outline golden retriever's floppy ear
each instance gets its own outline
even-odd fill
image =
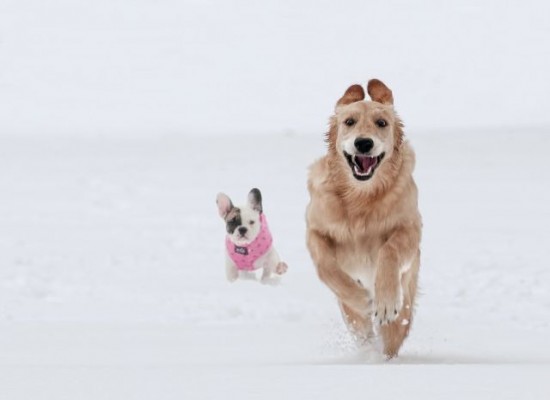
[[[372,100],[384,104],[388,104],[393,105],[393,95],[391,90],[381,81],[377,79],[373,79],[368,82],[367,91]]]
[[[354,102],[360,101],[365,98],[365,93],[363,87],[356,84],[351,86],[347,89],[345,93],[337,102],[336,107],[350,104]]]

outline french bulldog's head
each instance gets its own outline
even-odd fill
[[[260,232],[261,227],[260,216],[262,212],[262,197],[259,189],[255,188],[248,193],[248,201],[246,205],[235,207],[229,197],[223,193],[219,193],[216,198],[219,214],[225,221],[227,234],[231,241],[236,245],[245,246],[253,242]]]

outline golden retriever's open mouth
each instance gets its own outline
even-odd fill
[[[352,170],[353,175],[356,179],[364,181],[369,179],[373,176],[376,169],[380,164],[385,154],[386,153],[382,153],[378,156],[369,156],[362,154],[351,155],[344,151],[344,155],[347,160],[349,165]]]

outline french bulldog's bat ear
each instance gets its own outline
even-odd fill
[[[220,217],[225,218],[231,209],[233,209],[233,205],[230,199],[227,195],[223,193],[219,193],[216,198],[216,201]]]
[[[248,202],[251,207],[255,210],[261,213],[263,212],[262,201],[262,196],[260,190],[256,188],[254,188],[249,192],[248,197]]]
[[[359,101],[364,100],[365,96],[365,92],[361,85],[355,84],[348,88],[342,97],[337,101],[336,107],[347,105]]]
[[[372,100],[379,103],[393,105],[393,95],[391,90],[381,81],[377,79],[373,79],[368,82],[367,91]]]

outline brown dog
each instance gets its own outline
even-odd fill
[[[307,209],[307,245],[320,279],[336,294],[345,320],[350,330],[363,342],[374,338],[373,319],[381,334],[384,345],[384,353],[390,358],[396,356],[411,326],[420,259],[421,219],[417,205],[417,189],[412,176],[415,162],[414,152],[404,137],[402,122],[394,111],[392,92],[380,80],[370,80],[367,89],[372,101],[364,101],[365,93],[360,85],[351,86],[337,103],[327,136],[328,153],[310,167],[308,186],[311,199]]]

